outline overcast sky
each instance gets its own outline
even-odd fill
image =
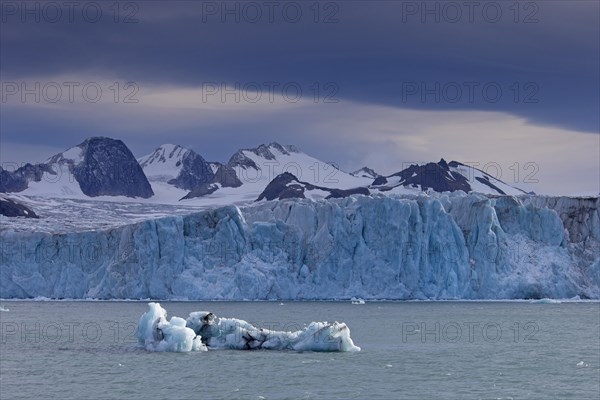
[[[191,147],[208,160],[226,161],[235,150],[273,141],[296,145],[307,153],[351,171],[366,164],[381,173],[394,173],[412,162],[455,160],[473,163],[513,185],[547,194],[598,194],[600,190],[599,80],[600,70],[599,1],[481,1],[477,2],[345,1],[308,1],[286,2],[138,1],[126,2],[24,2],[4,1],[0,2],[1,164],[41,161],[92,136],[102,135],[122,139],[138,157],[167,142]]]

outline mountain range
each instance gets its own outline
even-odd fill
[[[36,165],[27,164],[14,171],[0,170],[0,192],[1,237],[3,260],[0,270],[0,298],[48,298],[236,300],[255,299],[283,300],[382,299],[503,299],[560,298],[599,299],[600,241],[599,199],[539,196],[514,196],[524,192],[462,162],[443,160],[400,167],[396,173],[383,175],[366,167],[350,173],[310,156],[295,147],[273,143],[236,151],[226,163],[211,162],[192,150],[173,144],[163,145],[137,160],[122,141],[106,138],[90,138]]]
[[[349,174],[331,163],[321,161],[301,151],[295,146],[272,143],[236,151],[226,163],[208,161],[193,150],[174,144],[164,144],[149,154],[136,158],[122,141],[104,137],[92,137],[79,144],[53,156],[38,164],[26,164],[11,172],[0,167],[0,192],[49,197],[110,199],[115,197],[167,204],[192,201],[217,204],[292,198],[336,198],[356,194],[368,195],[378,193],[416,194],[429,191],[444,192],[464,191],[495,195],[519,195],[527,192],[501,181],[478,169],[456,161],[447,162],[443,159],[436,163],[413,164],[385,177],[367,166]]]

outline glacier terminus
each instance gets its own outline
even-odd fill
[[[348,299],[355,297],[366,299],[507,299],[565,298],[598,299],[600,280],[600,227],[597,198],[578,198],[535,196],[494,196],[457,191],[443,194],[352,196],[340,199],[287,199],[239,206],[229,205],[196,211],[168,209],[154,218],[136,218],[127,213],[135,204],[111,204],[110,209],[121,209],[122,216],[103,228],[94,216],[95,229],[77,227],[64,230],[63,224],[37,220],[32,223],[45,223],[44,229],[14,225],[0,231],[3,267],[0,271],[0,298],[138,299],[241,300],[247,299],[284,300]]]

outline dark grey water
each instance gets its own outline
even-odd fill
[[[269,328],[296,330],[314,320],[345,321],[350,328],[355,343],[363,349],[358,353],[308,353],[221,350],[198,353],[148,353],[137,348],[134,333],[138,318],[148,308],[144,302],[3,302],[1,306],[11,311],[0,313],[0,399],[310,399],[600,399],[600,303],[541,304],[520,302],[450,302],[368,303],[363,305],[335,302],[266,303],[262,302],[224,303],[162,302],[170,316],[186,317],[190,311],[209,310],[220,316],[235,317]]]

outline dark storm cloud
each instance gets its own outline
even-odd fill
[[[456,9],[447,6],[448,2],[356,1],[340,2],[311,2],[255,3],[263,15],[255,24],[256,14],[243,2],[139,1],[120,3],[116,22],[112,2],[99,2],[103,15],[96,23],[83,16],[83,8],[88,2],[79,2],[71,18],[63,7],[63,17],[56,23],[49,22],[53,15],[41,15],[38,23],[31,14],[23,13],[23,3],[3,2],[0,67],[3,81],[68,75],[108,77],[137,82],[140,86],[161,84],[180,86],[197,86],[207,82],[226,82],[231,85],[255,82],[298,82],[306,89],[316,82],[337,84],[336,99],[419,109],[478,110],[506,111],[526,118],[535,123],[589,132],[598,132],[599,2],[555,1],[520,2],[516,10],[513,2],[455,2]],[[16,131],[5,129],[4,134],[17,137]],[[303,15],[297,19],[295,9],[300,9]],[[17,9],[5,6],[14,3]]]

